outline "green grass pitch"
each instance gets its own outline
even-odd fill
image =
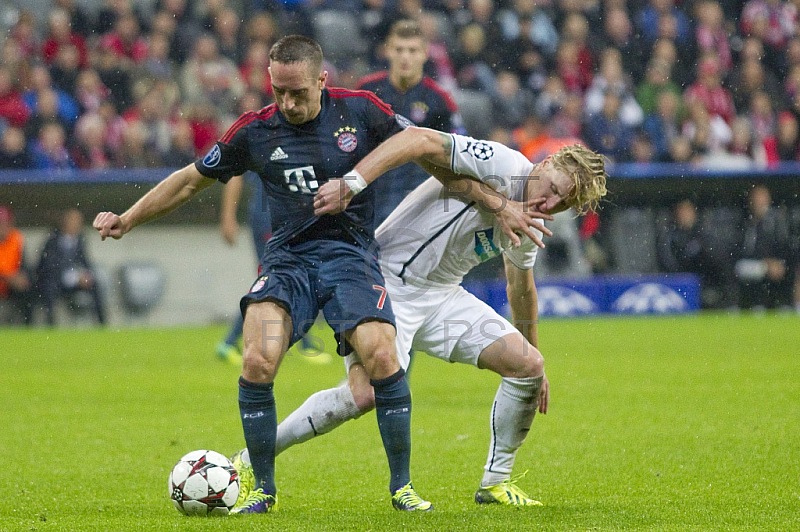
[[[800,531],[800,317],[792,315],[753,316],[745,314],[631,319],[548,320],[540,324],[540,337],[552,390],[550,414],[536,417],[530,436],[517,457],[516,472],[530,471],[520,486],[546,506],[522,509],[476,507],[472,500],[487,452],[489,409],[499,378],[492,374],[419,356],[410,374],[414,396],[412,473],[417,490],[437,506],[434,514],[411,515],[395,513],[389,502],[386,460],[372,413],[278,457],[279,511],[271,515],[210,519],[182,517],[172,506],[167,495],[167,475],[178,458],[192,449],[207,448],[230,454],[243,445],[236,398],[238,369],[216,361],[212,350],[223,328],[94,330],[0,330],[0,457],[0,482],[4,495],[0,510],[0,531],[412,530],[654,530],[757,530]],[[314,391],[337,384],[344,374],[340,361],[318,366],[290,353],[281,368],[275,387],[280,419]]]

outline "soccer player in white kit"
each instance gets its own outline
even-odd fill
[[[537,411],[547,413],[550,387],[544,372],[544,360],[537,347],[537,302],[532,270],[542,231],[522,235],[521,241],[507,235],[494,213],[508,204],[529,205],[543,215],[553,214],[571,207],[580,212],[596,208],[605,191],[604,157],[580,145],[566,146],[536,166],[520,153],[498,143],[411,126],[383,143],[342,179],[322,186],[315,199],[316,214],[343,211],[352,196],[385,171],[413,160],[449,184],[447,188],[433,176],[412,192],[379,227],[375,236],[381,247],[381,265],[395,314],[397,328],[396,345],[400,366],[407,368],[411,348],[448,361],[469,364],[498,373],[502,379],[491,409],[491,443],[483,477],[475,498],[476,502],[518,506],[541,505],[523,492],[511,477],[514,460]],[[347,355],[348,384],[316,393],[279,424],[276,452],[325,433],[375,407],[368,377],[355,352]],[[459,285],[465,275],[472,267],[502,253],[512,318],[511,322]],[[473,200],[455,198],[452,190],[465,186],[481,187],[483,194],[468,194],[471,198],[480,197],[487,203],[479,208]],[[474,181],[452,181],[466,175]]]

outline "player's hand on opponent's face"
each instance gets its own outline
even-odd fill
[[[514,248],[521,246],[520,235],[526,235],[540,248],[546,247],[540,238],[532,229],[536,229],[548,236],[552,236],[552,231],[545,227],[541,220],[552,220],[553,216],[539,212],[538,207],[543,198],[530,199],[527,203],[508,200],[503,207],[495,213],[500,228],[512,241]]]
[[[549,401],[549,382],[545,374],[542,383],[539,393],[538,402],[538,411],[542,414],[546,414],[548,409]]]
[[[354,195],[346,182],[343,178],[337,178],[331,180],[319,187],[318,191],[314,198],[314,207],[316,216],[320,216],[324,214],[336,214],[345,210]]]
[[[109,236],[115,239],[120,239],[124,234],[121,217],[111,212],[101,212],[96,217],[93,223],[93,226],[99,233],[103,241]]]

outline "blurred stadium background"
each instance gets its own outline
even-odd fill
[[[34,274],[47,236],[67,208],[78,208],[88,225],[99,210],[121,211],[170,171],[202,156],[240,112],[269,104],[272,95],[265,67],[267,49],[279,37],[292,31],[316,37],[324,48],[332,85],[354,87],[362,76],[387,67],[380,48],[391,22],[406,16],[419,20],[432,46],[426,72],[454,96],[470,135],[500,140],[539,161],[557,144],[578,139],[611,159],[608,201],[598,216],[561,217],[535,272],[546,300],[543,313],[569,315],[601,311],[674,312],[707,308],[798,308],[800,296],[796,274],[800,244],[800,180],[798,122],[800,114],[800,16],[796,2],[752,0],[647,1],[534,0],[138,0],[95,2],[75,0],[0,1],[0,24],[4,30],[0,76],[0,204],[12,209],[15,223],[26,237],[25,263]],[[225,246],[216,227],[221,187],[214,187],[191,204],[117,243],[103,243],[87,233],[86,246],[104,290],[109,324],[199,324],[228,320],[252,278],[254,260],[245,232],[235,247]],[[470,275],[469,284],[501,308],[505,299],[495,282],[502,269],[496,260]],[[768,188],[769,215],[764,223],[748,209],[748,195],[756,184]],[[697,223],[689,230],[675,223],[677,204],[686,199],[696,208]],[[59,305],[59,323],[87,320]],[[623,309],[615,300],[632,287],[634,301]],[[36,309],[33,323],[43,323],[41,307]],[[779,264],[768,275],[765,259]]]

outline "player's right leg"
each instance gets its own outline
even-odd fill
[[[490,422],[491,426],[491,441],[483,478],[474,500],[480,504],[501,504],[513,506],[537,506],[542,504],[527,496],[515,483],[521,476],[512,479],[511,474],[517,452],[527,436],[538,406],[541,392],[547,393],[544,371],[544,361],[541,353],[517,331],[496,340],[482,351],[478,360],[478,367],[492,370],[503,377],[492,406]]]
[[[233,513],[238,514],[268,512],[277,502],[274,476],[275,464],[275,446],[277,419],[273,391],[273,382],[279,365],[292,337],[292,320],[286,309],[271,301],[259,301],[248,304],[245,316],[243,335],[244,342],[242,375],[239,381],[239,405],[245,439],[254,473],[254,486],[240,506],[234,508]]]

